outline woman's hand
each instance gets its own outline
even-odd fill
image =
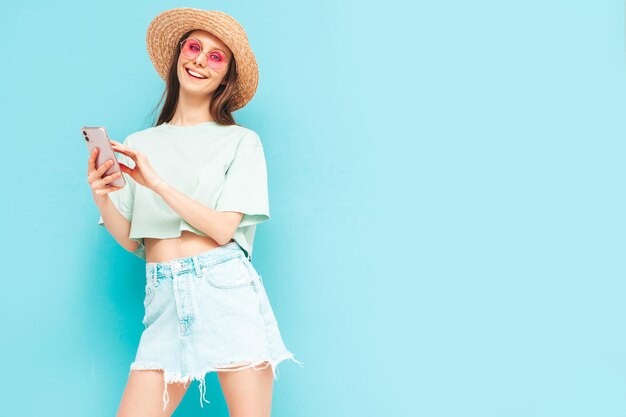
[[[88,162],[87,178],[95,198],[107,198],[106,195],[110,192],[118,190],[122,188],[121,186],[107,185],[112,181],[120,177],[121,173],[117,172],[107,176],[103,177],[102,176],[106,170],[113,166],[113,160],[109,159],[98,168],[95,168],[95,163],[99,150],[97,147],[91,153]]]
[[[110,139],[110,142],[114,151],[125,155],[132,159],[136,166],[132,169],[119,161],[120,170],[129,175],[138,183],[143,186],[153,190],[164,181],[160,178],[156,173],[149,162],[145,154],[131,149],[116,141]]]

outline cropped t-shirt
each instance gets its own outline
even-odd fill
[[[123,141],[124,145],[145,155],[158,176],[175,189],[204,205],[218,211],[233,211],[245,213],[232,238],[243,248],[247,257],[251,260],[256,224],[269,220],[268,182],[265,156],[259,135],[251,129],[236,125],[220,125],[213,121],[187,126],[179,126],[166,123],[130,134]],[[189,224],[156,193],[134,181],[128,174],[122,173],[127,184],[121,189],[108,194],[115,207],[131,222],[129,238],[140,244],[133,253],[142,259],[146,258],[144,238],[178,238],[184,229],[203,236],[207,235]],[[117,160],[134,169],[133,159],[116,152]],[[105,226],[101,214],[97,224]]]

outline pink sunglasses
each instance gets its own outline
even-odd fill
[[[202,44],[196,39],[192,38],[188,38],[180,42],[181,52],[186,58],[195,59],[198,55],[202,53]],[[226,56],[219,50],[214,49],[208,53],[206,53],[208,66],[215,71],[219,71],[226,67],[228,64]]]

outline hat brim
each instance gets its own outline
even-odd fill
[[[256,92],[259,77],[258,66],[253,52],[249,44],[247,36],[242,26],[233,18],[229,15],[220,11],[191,8],[174,8],[161,13],[154,18],[147,29],[146,39],[147,51],[150,59],[160,78],[165,80],[178,42],[182,35],[189,31],[199,29],[207,31],[219,38],[231,50],[236,61],[237,78],[232,99],[231,111],[238,110],[247,104]]]

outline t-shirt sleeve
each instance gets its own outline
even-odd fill
[[[239,144],[233,161],[226,171],[224,185],[216,203],[216,211],[233,211],[245,213],[239,226],[246,226],[263,222],[269,220],[270,215],[269,210],[267,169],[263,147],[257,133],[252,131],[243,138]]]

